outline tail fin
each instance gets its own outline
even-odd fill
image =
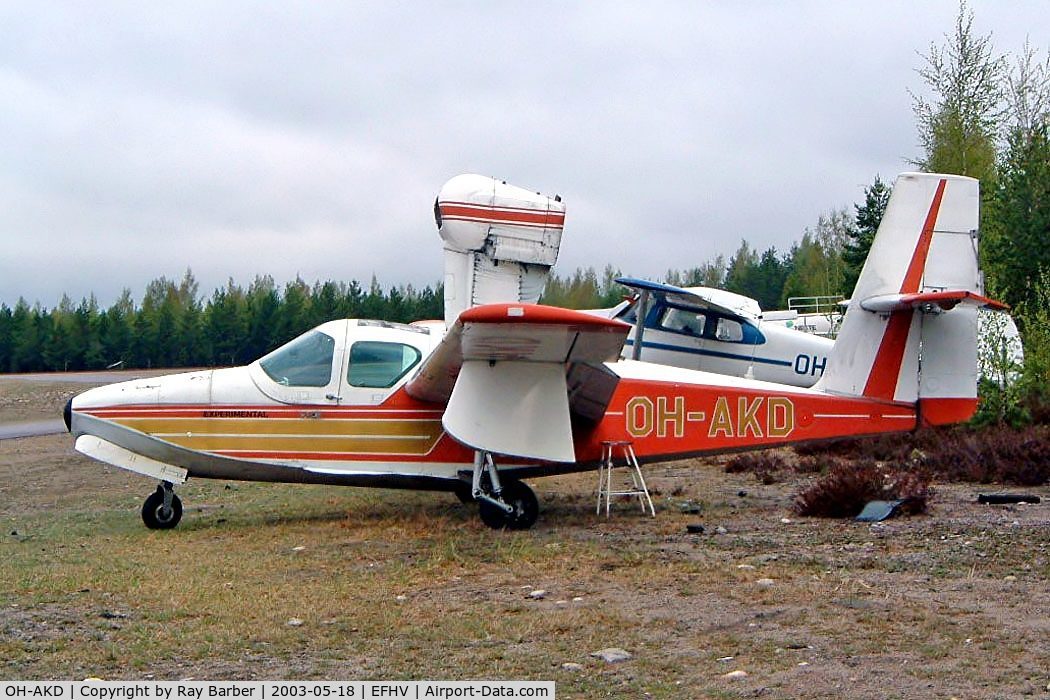
[[[964,176],[916,173],[900,174],[858,281],[824,375],[817,387],[830,393],[909,403],[917,401],[921,420],[925,425],[964,421],[974,413],[977,400],[977,306],[1001,306],[983,297],[983,281],[977,259],[977,234],[979,211],[979,181]]]

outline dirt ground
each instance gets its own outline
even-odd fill
[[[1043,497],[1041,505],[978,506],[976,493],[998,490],[996,486],[938,485],[928,514],[872,524],[796,517],[790,499],[804,481],[763,485],[747,475],[724,473],[719,462],[685,461],[645,467],[659,515],[645,518],[633,503],[617,503],[611,518],[595,515],[593,473],[534,481],[543,508],[538,525],[526,533],[493,533],[477,523],[476,513],[443,494],[192,481],[180,490],[187,509],[182,525],[172,532],[148,532],[138,521],[137,509],[152,487],[148,480],[83,458],[72,451],[68,436],[0,440],[0,678],[401,678],[482,678],[556,680],[558,697],[981,698],[1050,696],[1050,488],[1023,490]],[[69,387],[48,387],[18,409],[20,420],[62,401]],[[612,665],[590,655],[604,647],[623,647],[632,658]]]

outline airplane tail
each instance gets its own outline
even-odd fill
[[[898,402],[917,403],[920,425],[933,425],[965,421],[977,410],[977,307],[1006,308],[983,296],[983,279],[978,263],[979,182],[971,177],[907,172],[897,178],[887,208],[856,286],[823,378],[815,387],[829,393]]]

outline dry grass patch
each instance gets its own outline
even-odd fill
[[[771,697],[1017,695],[1041,687],[1038,650],[1050,631],[1031,610],[1050,609],[1047,511],[1039,507],[977,507],[968,487],[943,486],[928,516],[892,520],[879,526],[794,517],[789,508],[798,477],[770,485],[696,461],[646,466],[646,478],[658,493],[658,518],[642,517],[635,503],[616,503],[610,519],[594,516],[593,473],[536,481],[543,511],[535,529],[520,533],[491,532],[451,495],[259,484],[189,483],[179,489],[187,514],[175,532],[150,532],[140,525],[137,510],[152,484],[69,454],[67,437],[0,442],[0,678],[371,678],[499,678],[554,679],[560,698],[629,697]],[[635,658],[608,666],[588,654],[611,645],[628,649]],[[723,681],[722,675],[737,668],[750,673],[744,681]],[[688,534],[685,525],[703,523],[705,534]],[[580,663],[583,671],[563,670],[564,662]],[[541,600],[528,597],[534,588],[548,591]]]

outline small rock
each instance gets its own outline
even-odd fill
[[[790,524],[793,522],[790,518],[784,517],[779,520],[783,524]]]
[[[728,531],[725,527],[720,525],[720,526],[716,527],[716,530],[715,530],[717,534],[723,535],[728,533]]]
[[[554,603],[559,606],[567,605],[568,601],[563,599],[555,601],[557,602]]]
[[[584,669],[583,665],[578,663],[572,662],[568,662],[561,664],[561,668],[566,671],[577,672],[581,671]]]
[[[702,512],[702,505],[692,501],[687,501],[680,504],[680,511],[684,514],[697,514]]]
[[[772,578],[760,578],[755,583],[760,587],[765,588],[772,587],[775,582]]]
[[[632,658],[632,654],[621,648],[607,648],[591,653],[590,656],[600,659],[610,664],[625,661]]]
[[[716,660],[721,663],[726,663],[731,661],[736,657],[732,656],[724,656],[726,657],[721,657]]]
[[[704,525],[697,523],[693,524],[687,524],[686,529],[687,533],[692,534],[701,534],[705,532],[705,528]]]
[[[797,664],[800,667],[804,667],[809,665],[809,662],[803,661],[802,661]]]
[[[292,548],[293,553],[294,552],[300,552],[305,550],[305,546],[297,546]]]
[[[583,597],[577,596],[572,599],[572,602],[581,602],[585,599],[581,598]]]
[[[1014,575],[1006,575],[1003,580],[1007,582],[1015,582],[1018,578]]]
[[[100,613],[100,616],[105,619],[124,619],[129,618],[127,614],[115,611],[111,611],[107,610]]]
[[[287,626],[294,627],[299,627],[303,625],[304,621],[298,618],[290,618],[286,623]]]
[[[394,598],[399,602],[403,602],[407,600],[407,596],[403,594],[399,594]]]
[[[735,670],[722,675],[722,679],[733,680],[740,680],[745,678],[749,675],[746,671],[740,670]]]
[[[536,589],[531,591],[528,595],[529,598],[536,600],[540,600],[544,599],[547,595],[547,591],[543,589]]]
[[[755,570],[756,567],[752,565],[748,564],[738,564],[736,568],[740,569],[741,570]]]
[[[745,490],[740,490],[737,495],[742,498],[747,496],[748,494],[749,493]]]

